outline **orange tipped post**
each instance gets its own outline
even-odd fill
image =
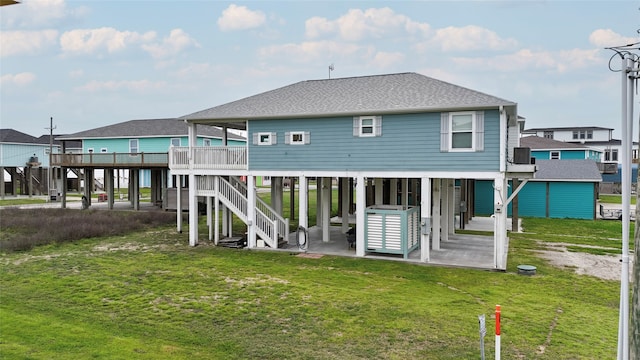
[[[495,350],[495,358],[496,360],[500,360],[500,336],[501,332],[500,328],[501,328],[500,322],[501,312],[501,307],[500,305],[496,305],[495,316],[496,321],[496,325]]]

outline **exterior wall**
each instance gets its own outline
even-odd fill
[[[363,171],[369,170],[410,171],[499,171],[500,159],[500,118],[497,109],[484,112],[484,151],[476,152],[440,152],[441,116],[439,112],[435,113],[388,115],[382,117],[382,136],[374,137],[353,137],[353,117],[338,117],[311,119],[257,120],[249,122],[248,130],[249,148],[249,170],[340,170]],[[285,132],[303,131],[310,133],[310,143],[305,145],[285,145]],[[276,145],[254,145],[252,141],[253,133],[272,132],[277,134]]]
[[[529,181],[518,194],[518,214],[523,217],[593,219],[595,212],[595,182],[565,182]],[[493,194],[492,181],[476,181],[476,188],[475,209],[477,215],[490,215],[493,211]],[[510,217],[512,208],[510,203],[508,211]]]
[[[582,149],[570,150],[563,149],[563,150],[531,150],[531,156],[537,159],[542,160],[547,160],[552,158],[550,156],[552,151],[560,151],[560,160],[569,160],[584,159],[588,159],[596,161],[600,161],[600,152],[589,150]]]
[[[25,167],[30,158],[35,155],[41,164],[40,166],[48,168],[49,166],[49,158],[48,154],[49,150],[49,145],[37,144],[12,144],[2,143],[0,146],[0,165],[6,167]],[[53,152],[58,153],[58,146],[53,145]]]
[[[113,138],[111,139],[87,139],[83,140],[83,153],[87,153],[91,147],[95,153],[100,153],[102,148],[107,148],[106,153],[111,153],[115,152],[122,153],[129,153],[129,142],[130,138]],[[139,152],[145,152],[156,153],[167,152],[171,144],[171,139],[175,137],[160,137],[138,138],[134,137],[130,139],[139,139]],[[222,145],[222,139],[212,138],[211,143],[212,146],[217,146]],[[245,145],[245,141],[228,140],[228,145]],[[181,139],[181,146],[188,146],[188,136],[184,136],[179,139]],[[203,146],[203,140],[205,139],[199,136],[197,146]]]
[[[570,142],[575,141],[581,141],[579,140],[573,139],[573,130],[553,130],[553,140],[560,141]],[[601,130],[593,130],[593,139],[585,139],[586,143],[594,141],[609,141],[611,138],[610,134],[610,130],[606,129]],[[544,137],[544,131],[539,131],[535,134],[540,137]],[[579,131],[581,129],[575,129]]]

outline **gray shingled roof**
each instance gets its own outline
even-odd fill
[[[490,108],[496,108],[500,106],[515,106],[516,103],[493,96],[414,73],[395,74],[303,81],[225,104],[190,114],[182,117],[190,121],[207,120],[235,120],[330,116],[345,116],[371,114],[405,113],[427,111]]]
[[[595,161],[591,160],[536,160],[537,170],[534,177],[535,180],[564,181],[587,181],[600,182],[602,181],[602,177]]]
[[[532,149],[532,150],[545,149],[587,149],[587,147],[583,145],[575,143],[571,143],[535,136],[528,136],[520,138],[520,145],[523,147],[528,147]]]
[[[182,119],[170,118],[165,119],[150,119],[132,120],[63,136],[56,138],[59,140],[79,140],[93,138],[120,138],[143,137],[175,137],[188,135],[188,125]],[[220,128],[209,126],[199,126],[196,133],[200,136],[215,138],[221,138],[223,134]],[[226,138],[234,140],[244,140],[244,137],[230,133]]]
[[[25,144],[38,143],[36,138],[32,136],[13,129],[0,129],[0,142],[7,143],[18,143]]]

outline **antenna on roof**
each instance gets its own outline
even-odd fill
[[[330,64],[328,68],[329,70],[329,79],[331,79],[331,71],[335,70],[334,69],[334,65],[332,62],[331,66]]]

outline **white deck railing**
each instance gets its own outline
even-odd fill
[[[247,148],[244,146],[217,146],[195,147],[174,147],[169,148],[169,168],[173,170],[184,169],[189,169],[189,160],[193,157],[193,170],[212,170],[223,169],[242,170],[247,169]]]

